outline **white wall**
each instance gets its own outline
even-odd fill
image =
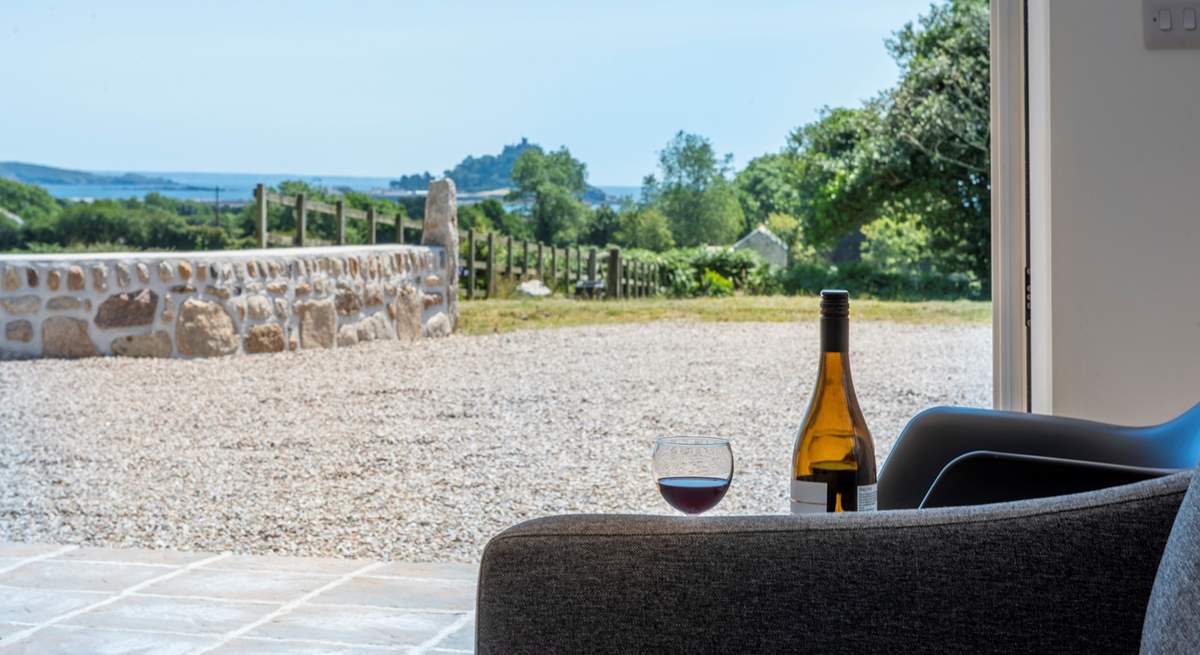
[[[1155,423],[1178,414],[1200,400],[1200,50],[1147,51],[1142,44],[1141,0],[1030,0],[1030,77],[1031,259],[1034,299],[1031,352],[1049,367],[1032,366],[1033,411],[1128,423]],[[1049,255],[1051,265],[1038,261],[1040,252]],[[1040,30],[1045,40],[1041,49],[1036,41]]]

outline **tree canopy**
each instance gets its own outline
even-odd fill
[[[675,244],[685,247],[709,244],[729,244],[738,237],[743,225],[742,209],[733,186],[726,177],[731,170],[732,154],[718,157],[710,141],[701,135],[679,131],[659,154],[659,172],[661,180],[652,175],[647,177],[643,185],[643,200],[659,209],[666,216]]]
[[[540,148],[526,150],[513,165],[512,176],[514,188],[511,198],[531,201],[530,219],[533,236],[544,243],[565,244],[577,239],[584,222],[586,208],[579,199],[586,189],[586,165],[574,158],[565,146],[549,153],[543,153]]]

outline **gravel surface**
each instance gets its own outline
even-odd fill
[[[659,323],[547,330],[427,341],[402,346],[391,340],[340,350],[196,361],[101,358],[87,360],[0,362],[0,540],[440,561],[477,559],[487,539],[512,523],[547,514],[569,512],[669,512],[650,479],[652,438],[669,433],[726,435],[733,438],[737,472],[729,494],[715,513],[777,513],[786,511],[791,444],[815,376],[817,332],[812,322],[792,324]],[[985,326],[924,326],[860,322],[852,326],[852,356],[857,391],[882,463],[895,437],[912,414],[934,404],[990,405],[990,328]]]

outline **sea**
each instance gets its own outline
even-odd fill
[[[248,202],[252,200],[255,187],[260,183],[271,187],[288,180],[300,180],[316,186],[334,189],[345,189],[378,195],[393,195],[397,193],[389,190],[389,181],[394,178],[321,175],[148,171],[130,171],[148,177],[168,179],[180,186],[165,187],[160,185],[40,184],[55,198],[76,200],[140,198],[153,191],[167,197],[208,202]],[[641,188],[633,186],[598,186],[612,199],[631,198],[638,199]],[[99,172],[109,174],[119,174],[122,172]]]

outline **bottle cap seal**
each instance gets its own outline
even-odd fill
[[[849,312],[849,295],[846,290],[832,289],[821,290],[820,313],[822,317],[833,318],[848,318]]]

